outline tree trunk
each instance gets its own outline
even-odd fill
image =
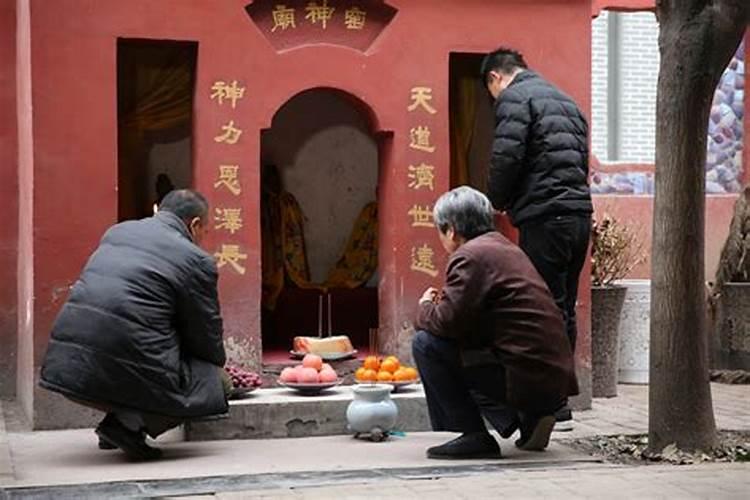
[[[747,0],[665,0],[657,2],[657,14],[660,24],[659,42],[661,58],[657,100],[656,145],[656,175],[653,225],[649,410],[649,445],[655,453],[672,443],[685,450],[708,449],[716,445],[716,434],[710,390],[706,320],[704,262],[705,172],[708,117],[714,91],[724,69],[739,45],[748,17]]]

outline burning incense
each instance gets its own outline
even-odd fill
[[[318,338],[321,338],[323,329],[322,323],[323,303],[323,298],[322,293],[320,296],[319,294],[318,315]]]

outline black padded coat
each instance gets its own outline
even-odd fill
[[[591,214],[592,206],[588,178],[588,126],[585,118],[573,100],[531,70],[518,75],[495,102],[496,126],[488,183],[489,197],[496,209],[507,210],[516,226],[536,218],[572,214]]]
[[[184,418],[199,417],[225,413],[228,409],[219,373],[225,362],[222,322],[217,295],[217,270],[213,258],[193,243],[186,226],[175,214],[160,211],[155,217],[121,223],[110,228],[87,263],[55,322],[41,373],[40,386],[75,399],[108,407],[131,409],[153,414]]]

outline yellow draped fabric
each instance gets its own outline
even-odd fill
[[[310,274],[306,251],[304,232],[304,218],[301,208],[293,195],[285,192],[280,199],[282,219],[282,246],[285,269],[288,277],[299,288],[316,288],[310,281]]]
[[[132,55],[131,60],[121,61],[121,71],[130,73],[121,76],[125,78],[136,78],[131,93],[121,109],[120,126],[142,133],[151,130],[165,130],[189,122],[192,115],[193,87],[193,67],[192,62],[193,46],[177,45],[161,47],[156,51],[144,48],[142,52],[136,48],[124,53]]]
[[[272,311],[284,286],[285,272],[285,264],[283,256],[282,245],[280,198],[279,194],[264,188],[262,192],[261,213],[261,229],[262,235],[261,239],[262,267],[262,306]]]
[[[377,202],[371,202],[363,208],[355,222],[353,229],[343,254],[329,274],[325,286],[331,288],[356,288],[366,284],[373,275],[378,266],[378,243]]]
[[[371,202],[364,207],[357,218],[343,254],[330,272],[325,282],[318,284],[311,282],[304,233],[304,217],[301,207],[292,194],[284,192],[280,195],[264,190],[261,217],[262,241],[262,303],[265,308],[273,310],[287,279],[297,287],[305,289],[317,289],[323,292],[330,288],[356,288],[365,285],[376,271],[378,263],[378,246],[377,203]]]
[[[469,157],[475,126],[477,103],[477,78],[470,73],[465,73],[456,77],[453,92],[456,105],[452,110],[451,132],[450,136],[451,144],[451,186],[470,185],[469,164]]]

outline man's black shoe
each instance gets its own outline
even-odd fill
[[[434,459],[486,459],[501,458],[500,447],[492,436],[486,432],[476,432],[474,433],[465,433],[458,437],[444,444],[432,447],[427,450],[427,457]]]
[[[536,419],[531,419],[521,423],[521,437],[515,443],[517,448],[527,451],[543,451],[548,446],[551,433],[555,424],[555,416],[549,415]]]
[[[99,436],[98,444],[98,448],[101,450],[113,450],[118,449],[117,446],[110,443],[104,439],[100,437]]]
[[[98,436],[97,432],[98,442],[98,448],[101,450],[114,450],[119,448],[117,446]],[[107,413],[104,418],[100,423],[98,427],[106,426],[111,424],[110,420],[117,420],[113,413]]]
[[[141,433],[136,431],[132,431],[123,426],[114,416],[107,415],[104,420],[100,423],[95,432],[99,436],[100,440],[105,442],[112,446],[119,448],[130,458],[134,460],[152,460],[160,458],[162,454],[161,450],[148,446],[145,441],[145,436]]]
[[[516,419],[507,427],[502,430],[499,430],[499,434],[503,439],[507,439],[511,437],[520,427],[520,420]]]
[[[554,428],[555,431],[565,432],[573,430],[573,418],[571,410],[566,406],[556,411],[554,416],[556,422]]]

